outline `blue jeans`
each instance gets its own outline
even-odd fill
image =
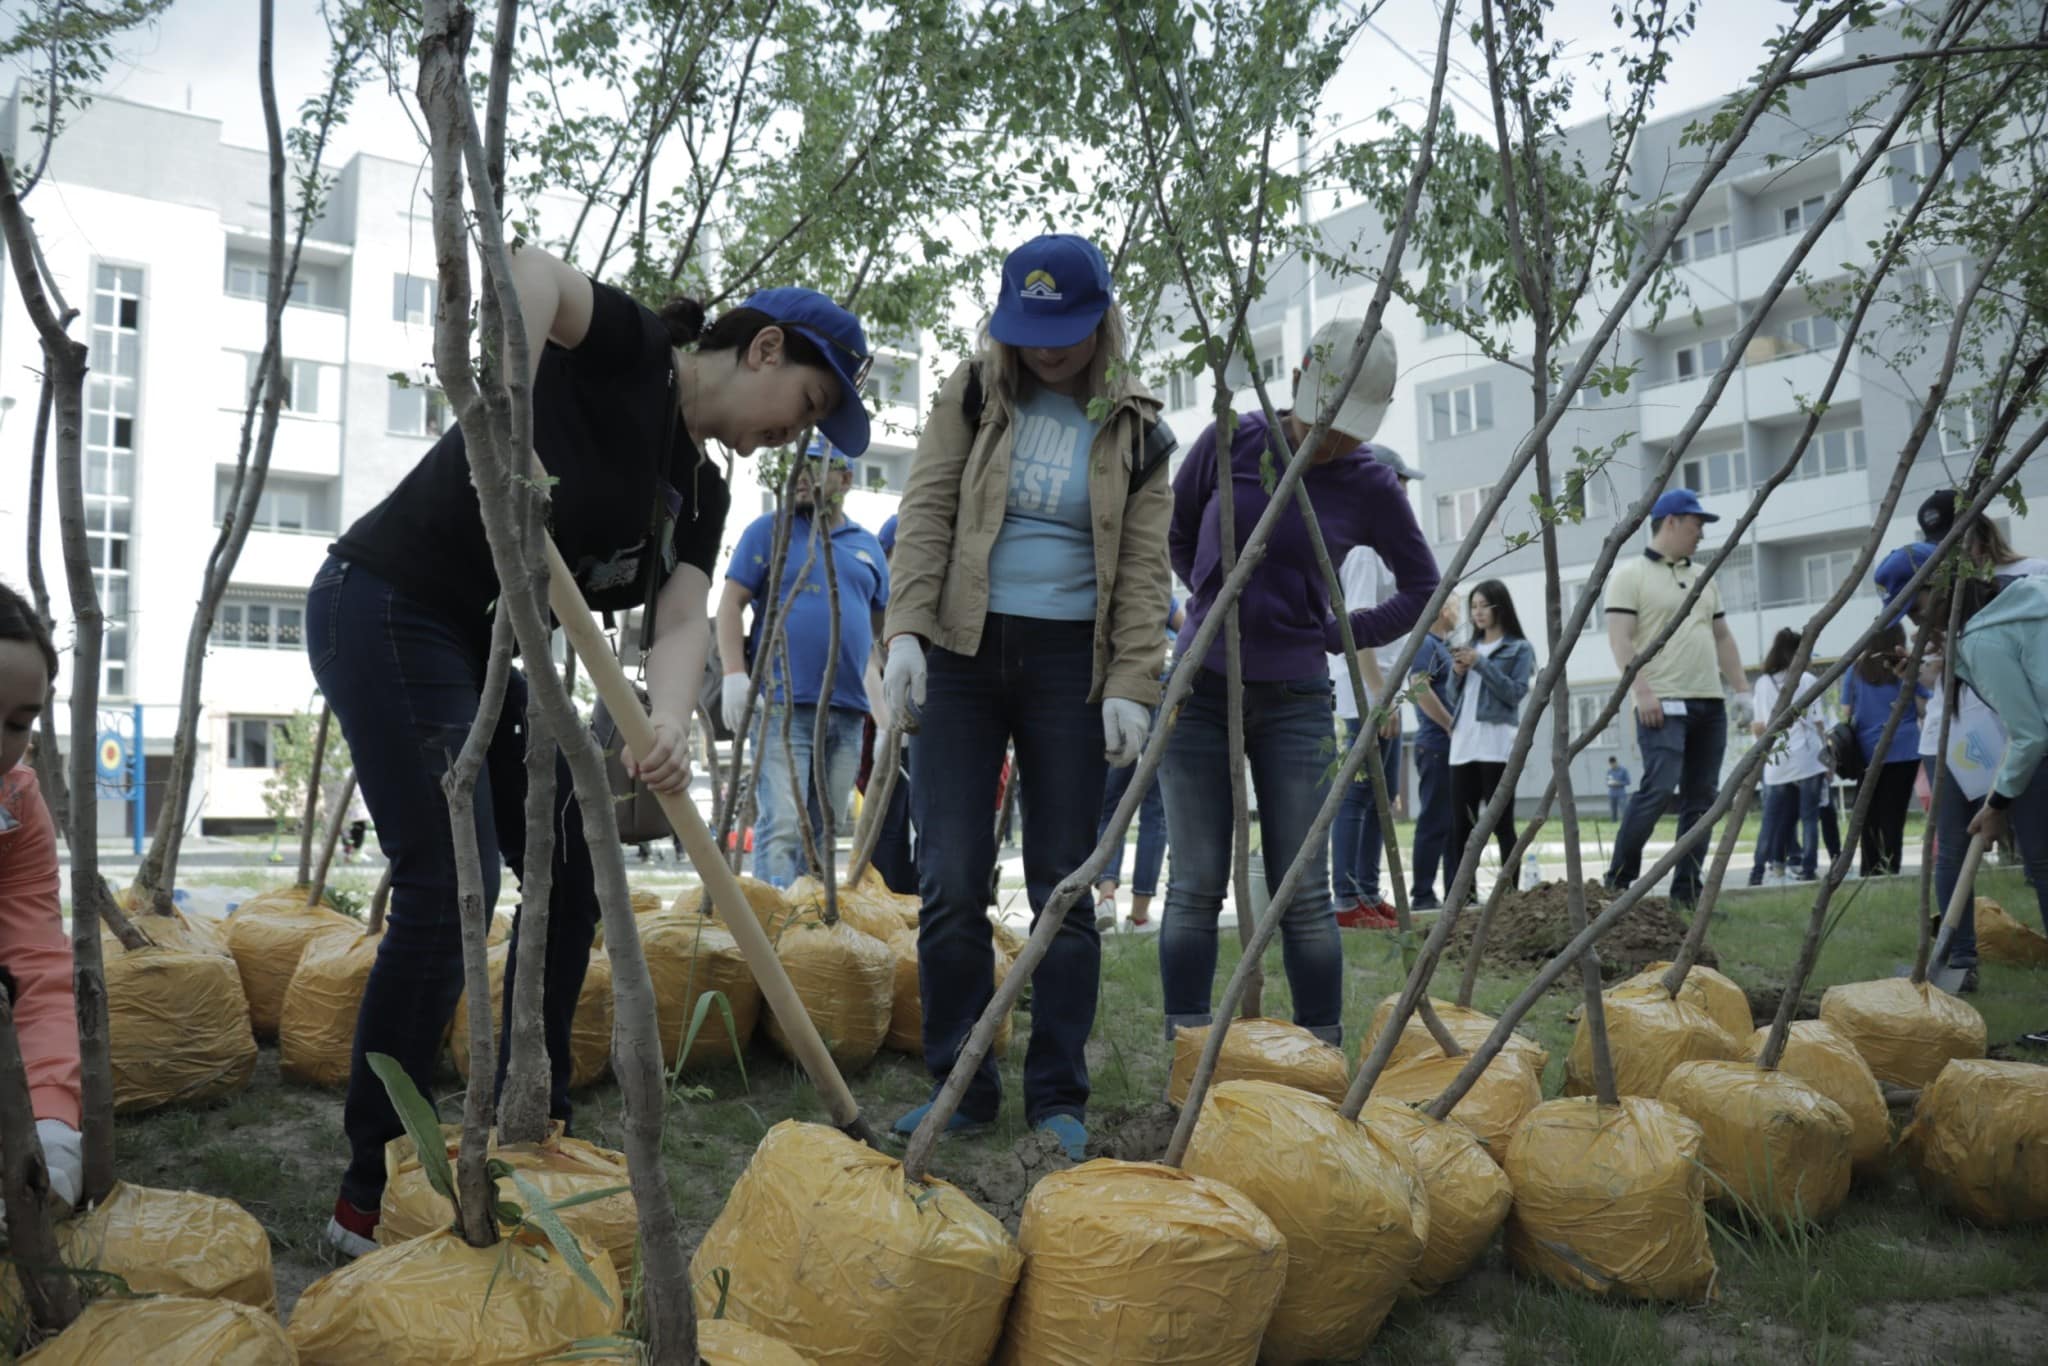
[[[1141,800],[1136,815],[1138,834],[1132,888],[1135,895],[1156,896],[1167,845],[1166,821],[1163,796],[1157,772]],[[1138,767],[1134,765],[1108,769],[1096,838],[1107,832],[1116,808],[1127,792]],[[1097,881],[1121,882],[1124,843],[1120,841],[1115,845],[1110,861]],[[1157,723],[1157,709],[1152,712],[1153,724]]]
[[[797,809],[798,775],[814,840],[823,838],[822,804],[813,777],[816,706],[800,704],[790,708],[772,704],[755,727],[754,743],[764,756],[760,771],[755,828],[754,877],[784,889],[805,873],[814,871],[806,857]],[[826,769],[836,834],[848,834],[850,798],[860,763],[863,715],[847,708],[828,708]],[[789,743],[785,750],[781,726],[786,711],[790,721]]]
[[[1610,810],[1610,820],[1620,821],[1626,797],[1626,789],[1610,787],[1608,791]]]
[[[1451,823],[1450,771],[1447,744],[1427,745],[1418,742],[1415,749],[1416,785],[1415,824],[1412,849],[1411,902],[1429,903],[1437,900],[1435,885],[1438,871],[1443,862]],[[1454,868],[1443,867],[1446,896]]]
[[[1765,785],[1762,818],[1750,880],[1751,886],[1760,884],[1768,863],[1790,863],[1797,858],[1799,877],[1810,879],[1817,875],[1818,837],[1820,802],[1826,775],[1815,775],[1809,778],[1783,783]]]
[[[1199,675],[1170,737],[1162,770],[1173,859],[1159,941],[1167,1037],[1179,1026],[1209,1023],[1217,953],[1217,922],[1230,879],[1232,832],[1225,679],[1205,669]],[[1327,791],[1333,750],[1333,694],[1328,676],[1289,682],[1244,685],[1244,732],[1260,823],[1261,848],[1269,893],[1276,888],[1299,854]],[[1283,957],[1298,1023],[1333,1044],[1341,1043],[1342,957],[1323,849],[1319,846],[1281,921]]]
[[[1681,833],[1704,816],[1716,797],[1727,736],[1726,704],[1717,699],[1685,699],[1683,716],[1667,715],[1661,727],[1637,726],[1643,765],[1642,779],[1622,818],[1606,878],[1609,887],[1627,886],[1640,876],[1643,848],[1663,814],[1676,799]],[[1697,903],[1708,839],[1700,842],[1674,871],[1670,900],[1686,905]]]
[[[1377,813],[1369,771],[1363,766],[1343,795],[1331,832],[1332,891],[1339,904],[1379,901],[1382,851],[1382,832]],[[1381,765],[1392,798],[1398,789],[1401,736],[1398,732],[1379,741]],[[1359,718],[1343,719],[1346,750],[1356,740],[1363,723]]]
[[[396,1057],[423,1095],[433,1094],[435,1065],[464,984],[454,850],[441,779],[476,715],[488,649],[487,622],[454,623],[358,565],[329,558],[308,591],[306,642],[314,675],[342,730],[392,878],[384,935],[362,997],[343,1119],[352,1154],[340,1193],[357,1208],[376,1210],[385,1184],[384,1145],[404,1132],[382,1085],[365,1063],[366,1053]],[[552,1073],[550,1114],[569,1120],[570,1024],[589,962],[599,911],[591,862],[566,762],[558,760],[555,840],[543,1015]],[[500,861],[520,875],[524,858],[526,685],[515,669],[476,785],[475,822],[487,906],[498,897]],[[511,1006],[516,951],[507,958],[505,1010]]]
[[[871,863],[891,891],[900,895],[914,895],[918,891],[916,854],[910,816],[910,779],[902,770],[908,766],[908,747],[899,755],[899,773],[887,807],[881,815]],[[881,774],[871,775],[868,792],[870,799],[880,791]]]
[[[927,696],[912,747],[912,810],[918,833],[921,907],[918,944],[926,1065],[942,1083],[994,991],[994,953],[987,911],[990,879],[996,865],[995,803],[1006,746],[1014,744],[1021,789],[1024,871],[1035,924],[1056,885],[1085,862],[1096,841],[1098,801],[1107,772],[1100,708],[1089,700],[1093,663],[1093,623],[1047,621],[989,613],[979,651],[971,657],[934,647],[929,651]],[[1032,980],[1032,1024],[1023,1075],[1026,1122],[1084,1113],[1090,1089],[1085,1049],[1095,1016],[1100,972],[1100,943],[1091,899],[1076,898]],[[993,1054],[985,1058],[961,1102],[960,1113],[975,1121],[992,1120],[1000,1107],[1000,1079]]]
[[[2010,805],[2007,815],[2028,883],[2033,887],[2044,928],[2048,933],[2048,765],[2041,766],[2025,790]],[[1934,814],[1937,844],[1935,869],[1936,915],[1944,914],[1955,892],[1969,839],[1967,828],[1979,805],[1964,797],[1952,774],[1945,777]],[[1978,962],[1973,890],[1963,909],[1946,954],[1946,962],[1953,967],[1975,967]],[[1934,783],[1933,758],[1921,759],[1930,784]]]

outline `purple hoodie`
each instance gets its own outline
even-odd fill
[[[1362,445],[1326,464],[1308,468],[1304,482],[1333,564],[1341,565],[1351,549],[1362,544],[1374,550],[1392,573],[1398,592],[1382,604],[1350,613],[1357,645],[1373,647],[1402,638],[1419,618],[1440,578],[1433,556],[1395,473],[1371,458],[1369,446]],[[1342,649],[1338,627],[1299,507],[1286,508],[1239,603],[1244,678],[1258,682],[1327,678],[1326,655]],[[1169,551],[1174,571],[1192,591],[1181,639],[1192,641],[1221,590],[1222,581],[1215,427],[1212,423],[1195,442],[1175,479]],[[1240,551],[1268,503],[1267,478],[1276,483],[1286,464],[1276,441],[1269,447],[1269,428],[1263,414],[1240,414],[1232,454],[1236,534]],[[1223,639],[1220,633],[1203,666],[1219,674],[1225,670]]]

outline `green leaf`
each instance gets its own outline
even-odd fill
[[[733,1056],[742,1076],[743,1086],[750,1090],[744,1059],[744,1045],[738,1033],[730,1001],[722,991],[713,990],[699,995],[678,1056],[678,1072],[691,1053],[698,1035],[714,1002],[718,1008],[733,1048]]]
[[[541,1190],[526,1178],[515,1172],[512,1178],[516,1189],[529,1205],[528,1225],[539,1230],[568,1263],[571,1269],[598,1297],[608,1310],[612,1306],[611,1297],[600,1280],[595,1276],[576,1237],[567,1229]]]
[[[548,1206],[551,1211],[558,1212],[603,1200],[622,1194],[630,1193],[629,1185],[615,1185],[579,1193],[559,1200]]]
[[[412,1140],[431,1187],[455,1206],[459,1223],[460,1211],[452,1168],[448,1160],[442,1130],[434,1110],[395,1058],[383,1053],[369,1053],[365,1059],[383,1085],[408,1135]]]

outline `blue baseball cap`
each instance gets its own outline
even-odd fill
[[[743,306],[766,314],[781,325],[807,338],[817,347],[840,380],[840,402],[817,426],[832,445],[853,456],[864,453],[870,442],[870,421],[859,390],[872,359],[859,318],[818,291],[797,287],[779,287],[757,291],[746,299]]]
[[[1113,300],[1108,264],[1099,249],[1084,237],[1066,234],[1046,234],[1035,238],[1011,252],[1004,262],[999,300],[989,323],[989,334],[997,341],[1013,347],[1059,348],[1077,344],[1094,332]]]
[[[878,534],[877,538],[886,555],[892,554],[895,545],[898,520],[898,515],[891,515],[882,526]]]
[[[1886,606],[1890,608],[1901,595],[1905,587],[1919,569],[1934,554],[1934,544],[1922,541],[1897,548],[1888,553],[1873,572],[1873,580],[1882,589]],[[1896,625],[1912,605],[1905,603],[1889,614],[1886,625]]]
[[[821,437],[815,435],[805,452],[805,459],[810,460],[823,460],[829,467],[851,469],[851,459],[847,453]]]
[[[1697,517],[1707,524],[1720,520],[1718,515],[1710,513],[1704,508],[1695,492],[1689,489],[1679,488],[1668,490],[1657,498],[1651,509],[1651,518],[1658,519],[1673,516],[1689,515]]]

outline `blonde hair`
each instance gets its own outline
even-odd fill
[[[1981,560],[1994,568],[2012,564],[2023,558],[2011,545],[1996,521],[1987,516],[1979,519],[1969,531],[1969,544]]]
[[[1120,306],[1112,302],[1103,315],[1094,334],[1097,344],[1087,375],[1087,392],[1081,397],[1084,404],[1091,398],[1113,398],[1112,376],[1126,368],[1127,331]],[[985,320],[978,335],[978,346],[985,363],[985,380],[1011,409],[1028,393],[1028,384],[1035,382],[1018,349],[994,339]]]

